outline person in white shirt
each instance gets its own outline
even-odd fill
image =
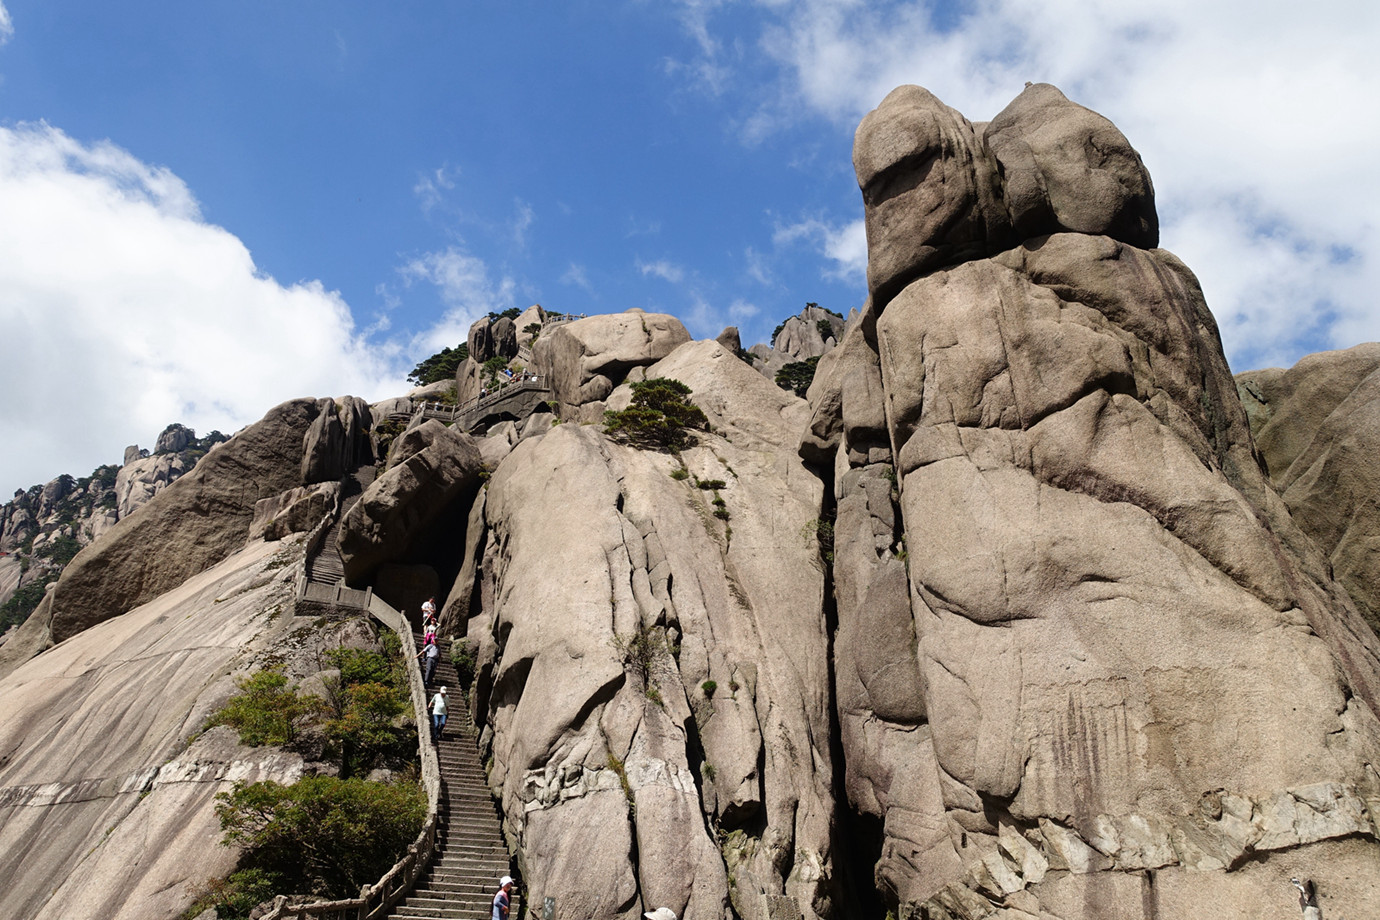
[[[432,699],[428,707],[431,714],[432,723],[431,738],[433,744],[439,744],[447,718],[447,688],[443,685]]]

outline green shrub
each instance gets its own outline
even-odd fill
[[[689,446],[692,442],[691,429],[705,430],[709,425],[705,414],[689,400],[691,389],[682,382],[668,378],[655,378],[631,384],[633,396],[629,409],[605,412],[605,430],[611,437],[639,448],[674,452]]]
[[[225,879],[211,879],[194,889],[194,902],[181,916],[180,920],[193,920],[205,911],[214,907],[218,920],[247,920],[251,912],[258,904],[273,899],[282,886],[282,877],[257,869],[243,869],[235,872]]]
[[[296,684],[289,685],[286,677],[277,668],[268,668],[236,681],[241,692],[230,700],[210,721],[211,725],[227,725],[239,732],[240,742],[251,746],[288,744],[295,740],[301,724],[324,711],[324,702],[319,697],[299,695]]]
[[[328,684],[332,714],[322,727],[322,732],[330,744],[330,753],[337,757],[343,778],[364,773],[386,760],[405,760],[410,758],[416,742],[413,732],[396,724],[401,716],[410,711],[411,703],[401,651],[396,635],[390,631],[381,634],[385,641],[385,651],[340,648],[327,652],[326,659],[341,672],[338,685],[333,688]]]
[[[444,348],[439,352],[419,362],[406,378],[415,385],[422,386],[448,379],[453,379],[456,375],[458,368],[469,356],[469,350],[466,342],[455,348]]]
[[[326,721],[322,729],[340,763],[342,778],[366,773],[388,757],[399,759],[408,757],[415,742],[414,732],[395,726],[395,720],[410,709],[409,700],[394,687],[384,683],[364,682],[344,688],[342,713]]]
[[[717,683],[713,680],[706,680],[701,684],[701,688],[706,697],[712,697],[717,688]]]
[[[0,633],[12,626],[22,624],[42,601],[48,585],[59,579],[57,574],[48,574],[37,577],[18,589],[0,608]],[[28,571],[28,558],[24,556],[21,560],[21,571]]]
[[[626,669],[635,675],[644,686],[648,683],[654,662],[660,649],[664,646],[664,641],[653,627],[641,626],[629,636],[613,635],[612,643],[619,654]]]
[[[460,687],[467,691],[472,685],[477,669],[477,651],[475,643],[468,639],[453,641],[451,648],[452,662],[456,670]]]
[[[725,481],[719,479],[703,480],[696,478],[695,485],[702,490],[718,490],[726,487]]]
[[[731,513],[726,508],[720,507],[714,510],[713,515],[717,518],[725,521],[730,519]]]
[[[834,335],[833,327],[831,321],[827,319],[819,319],[816,324],[819,333],[822,339],[826,340]]]
[[[409,782],[388,784],[325,776],[309,776],[288,787],[274,782],[237,783],[232,790],[218,795],[216,811],[221,823],[224,845],[246,848],[240,865],[275,877],[284,890],[309,893],[326,898],[356,897],[362,885],[376,882],[398,859],[420,831],[426,812],[426,798],[419,786]]]
[[[73,559],[82,547],[74,537],[65,535],[54,538],[35,551],[34,555],[43,558],[47,558],[59,566],[64,566]]]
[[[827,519],[813,519],[805,524],[801,531],[802,537],[808,540],[812,538],[818,542],[821,555],[826,562],[832,563],[834,558],[834,521]]]
[[[678,467],[670,473],[671,478],[676,481],[683,481],[689,477],[688,471],[682,467]]]
[[[517,319],[520,315],[521,311],[516,307],[511,307],[500,312],[490,311],[487,316],[492,320],[503,318]]]
[[[801,361],[788,363],[775,374],[775,382],[783,389],[790,390],[800,397],[804,398],[808,389],[814,378],[819,358],[817,356]]]

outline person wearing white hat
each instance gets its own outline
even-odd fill
[[[434,695],[428,707],[432,715],[431,738],[433,744],[438,744],[441,739],[444,727],[447,720],[447,688],[442,686],[438,693]]]
[[[493,899],[491,920],[507,920],[510,909],[510,891],[514,883],[510,876],[504,875],[500,881],[500,887]]]
[[[677,915],[671,909],[664,907],[659,907],[653,911],[644,913],[644,917],[648,920],[677,920]]]

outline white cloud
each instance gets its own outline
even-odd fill
[[[459,175],[459,168],[452,169],[447,165],[443,165],[429,174],[420,175],[412,191],[419,201],[424,214],[442,202],[445,192],[455,189],[455,177]]]
[[[515,204],[515,213],[512,232],[515,243],[521,248],[525,248],[527,243],[527,233],[535,221],[535,210],[527,203],[519,198]]]
[[[779,247],[807,241],[834,264],[822,273],[826,278],[865,285],[867,258],[865,227],[862,218],[836,226],[818,218],[808,218],[794,224],[779,226],[774,231],[773,240]]]
[[[1380,317],[1372,292],[1380,287],[1380,237],[1374,229],[1380,199],[1372,153],[1380,144],[1380,120],[1369,115],[1380,92],[1380,73],[1369,60],[1380,37],[1380,7],[1369,0],[1338,0],[1306,10],[1283,0],[1162,0],[1152,5],[1107,0],[978,0],[938,26],[936,4],[905,0],[757,0],[755,33],[760,48],[777,69],[778,85],[757,93],[740,125],[746,144],[820,116],[847,132],[896,85],[918,82],[976,122],[991,118],[1030,81],[1048,81],[1115,122],[1142,154],[1154,177],[1164,229],[1161,241],[1200,274],[1210,304],[1223,323],[1224,338],[1234,365],[1244,368],[1274,355],[1293,362],[1305,348],[1380,338]],[[720,58],[712,28],[729,17],[695,19],[693,4],[681,17],[711,60]],[[1341,266],[1329,255],[1344,249],[1355,254]],[[1299,341],[1299,329],[1313,329],[1315,337]],[[1280,282],[1265,284],[1259,271]]]
[[[636,265],[643,276],[654,276],[674,284],[679,284],[684,280],[685,274],[683,268],[666,260],[659,260],[648,263],[637,260]]]
[[[258,270],[243,243],[228,231],[203,221],[192,193],[173,172],[143,163],[109,142],[86,145],[43,123],[0,130],[0,314],[0,393],[0,426],[15,449],[0,454],[0,490],[25,487],[66,471],[80,476],[102,463],[119,462],[126,444],[151,441],[165,425],[178,420],[200,431],[238,429],[286,398],[350,393],[378,399],[406,386],[387,358],[365,346],[341,297],[313,280],[284,286]]]
[[[0,44],[7,42],[13,35],[14,31],[11,16],[3,3],[0,3]]]
[[[435,286],[447,308],[441,319],[413,341],[413,348],[420,353],[430,353],[466,340],[470,326],[477,320],[491,312],[500,312],[515,305],[516,283],[506,276],[497,282],[491,281],[486,264],[456,244],[443,251],[428,253],[407,263],[399,269],[405,283],[426,282]]]
[[[585,266],[572,262],[560,278],[561,283],[581,288],[591,295],[595,293],[587,275]]]

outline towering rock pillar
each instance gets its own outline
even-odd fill
[[[1376,640],[1262,474],[1210,312],[1192,273],[1159,243],[1151,182],[1137,154],[1111,122],[1038,84],[978,129],[919,87],[900,87],[860,124],[853,154],[866,209],[872,304],[838,351],[821,361],[803,455],[837,457],[838,697],[851,805],[882,820],[877,880],[905,917],[1284,917],[1296,910],[1288,878],[1306,875],[1347,916],[1380,904],[1380,854],[1373,817],[1380,806],[1380,658]]]

